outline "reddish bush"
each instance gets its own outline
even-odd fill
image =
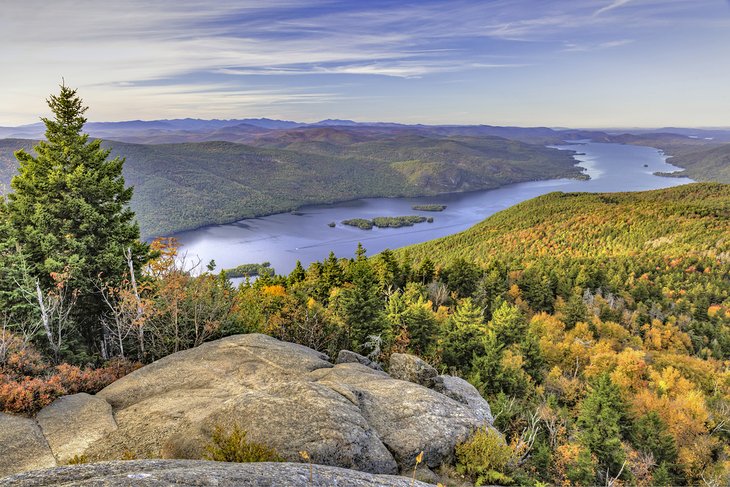
[[[32,414],[49,404],[59,396],[81,392],[96,393],[107,385],[137,369],[141,364],[118,358],[111,360],[99,368],[82,368],[65,363],[54,367],[49,366],[32,346],[5,330],[0,330],[0,411],[5,412]]]
[[[100,390],[116,380],[139,368],[141,364],[122,359],[113,359],[103,366],[95,369],[82,369],[76,366],[66,364],[62,364],[56,367],[56,375],[65,389],[67,394],[72,394],[80,392],[94,393]]]
[[[7,363],[4,367],[0,367],[0,411],[13,413],[32,414],[49,404],[62,395],[73,394],[81,392],[94,393],[111,383],[138,368],[140,364],[120,359],[113,360],[101,367],[94,369],[90,368],[82,369],[76,366],[68,364],[62,364],[54,368],[47,368],[29,367],[25,364],[35,364],[34,360],[28,362],[21,356],[19,361],[11,365]],[[20,372],[33,372],[35,376],[20,374]]]
[[[61,384],[58,375],[44,380],[44,379],[25,377],[19,381],[11,380],[0,383],[0,410],[7,412],[31,414],[39,410],[49,404],[58,397],[65,394],[65,390]]]
[[[42,373],[48,366],[44,361],[41,354],[17,336],[5,330],[0,330],[0,372],[7,374],[16,375],[20,377],[28,375],[33,376]]]

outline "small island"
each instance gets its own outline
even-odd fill
[[[231,269],[225,269],[224,271],[227,277],[232,278],[254,277],[263,275],[274,276],[276,271],[271,266],[270,262],[264,262],[262,263],[257,263],[243,264]]]
[[[428,221],[426,217],[410,215],[411,216],[383,217],[376,217],[371,220],[359,218],[352,219],[341,221],[345,225],[354,226],[364,230],[371,230],[374,226],[380,228],[398,228],[408,226],[413,226],[414,224],[421,223]]]
[[[413,205],[411,209],[418,211],[426,211],[439,212],[444,211],[447,207],[446,205],[434,204],[422,204],[418,205]]]

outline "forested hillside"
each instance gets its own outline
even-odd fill
[[[495,259],[504,259],[521,263],[541,258],[555,260],[646,256],[683,257],[727,256],[730,249],[730,185],[706,183],[685,185],[658,191],[595,194],[583,193],[551,193],[519,204],[496,214],[465,232],[410,247],[406,250],[416,261],[428,257],[443,261],[463,257],[482,263]]]
[[[284,131],[272,139],[260,140],[261,147],[224,142],[143,145],[118,142],[104,143],[116,154],[127,158],[124,170],[125,180],[135,188],[131,207],[137,214],[143,238],[165,235],[186,229],[291,210],[305,204],[324,203],[367,197],[414,196],[492,188],[515,182],[563,177],[583,177],[570,152],[498,138],[431,138],[409,135],[383,137],[382,132],[358,134],[332,128],[318,128],[301,133]],[[7,186],[16,169],[12,152],[22,147],[29,149],[34,142],[21,139],[0,139],[0,182]]]
[[[686,151],[672,156],[668,162],[686,169],[680,173],[676,175],[688,176],[696,180],[703,181],[718,181],[726,183],[730,183],[730,144],[725,144],[718,147],[711,147],[698,150]]]
[[[671,176],[681,177],[686,176],[698,181],[730,183],[730,146],[727,142],[727,132],[720,132],[726,136],[716,139],[694,138],[673,133],[656,133],[652,134],[611,136],[607,138],[608,141],[653,147],[660,149],[670,156],[667,162],[685,169],[671,174]]]
[[[416,353],[440,369],[466,378],[490,401],[497,428],[505,438],[481,430],[457,448],[454,470],[441,472],[447,478],[455,472],[481,484],[616,485],[669,485],[726,484],[730,476],[730,371],[730,185],[694,184],[670,189],[638,193],[598,194],[549,194],[505,210],[463,234],[368,258],[362,246],[353,258],[331,257],[281,277],[265,274],[234,289],[225,276],[208,271],[192,273],[181,268],[174,239],[153,242],[153,257],[140,273],[140,297],[128,280],[106,291],[110,304],[104,323],[109,339],[103,353],[120,361],[91,371],[65,364],[52,368],[30,345],[46,350],[42,336],[29,341],[12,328],[5,336],[6,356],[0,379],[0,406],[7,411],[32,412],[67,391],[93,390],[134,368],[128,357],[147,362],[228,334],[260,332],[335,355],[341,349],[355,350],[385,363],[393,352]],[[63,350],[64,361],[86,364],[95,353],[73,339],[78,332],[71,323]]]

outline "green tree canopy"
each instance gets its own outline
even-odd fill
[[[8,195],[7,216],[15,239],[28,264],[32,276],[45,288],[53,285],[52,273],[69,273],[68,284],[80,293],[75,317],[79,330],[89,345],[99,338],[98,320],[102,307],[96,290],[99,282],[114,283],[122,279],[127,267],[125,254],[129,248],[138,266],[146,259],[147,247],[139,241],[139,230],[129,205],[132,195],[132,187],[126,187],[122,171],[124,158],[109,158],[110,149],[101,148],[101,140],[91,140],[82,130],[86,120],[84,114],[87,108],[74,90],[62,84],[59,94],[47,99],[54,118],[43,118],[46,139],[34,146],[35,155],[20,149],[15,155],[19,162],[19,173],[11,181],[12,193]]]

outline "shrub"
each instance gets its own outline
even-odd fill
[[[88,459],[87,455],[75,455],[65,463],[68,465],[74,465],[85,464],[89,463],[89,459]]]
[[[111,383],[139,368],[141,364],[118,358],[107,362],[104,366],[94,369],[89,368],[84,369],[68,364],[62,364],[56,367],[56,372],[63,386],[66,390],[66,394],[72,394],[80,392],[95,393],[102,389]]]
[[[60,381],[58,377],[52,377],[48,379],[44,379],[25,377],[19,380],[4,380],[4,376],[0,376],[0,410],[6,412],[30,414],[34,413],[52,402],[58,397],[66,393]]]
[[[493,484],[508,485],[514,481],[506,473],[513,458],[513,451],[498,432],[492,428],[485,427],[479,429],[466,441],[456,446],[457,471],[472,478],[477,486]]]
[[[11,375],[25,376],[26,375],[35,375],[43,371],[47,366],[40,353],[19,337],[4,329],[0,329],[0,372]]]
[[[6,333],[4,344],[8,345],[5,349],[6,353],[4,361],[0,363],[0,411],[25,414],[33,414],[63,395],[82,392],[95,393],[116,380],[139,368],[141,364],[118,358],[108,362],[103,366],[95,369],[91,368],[82,369],[76,366],[64,363],[53,368],[43,361],[41,356],[31,345],[7,338],[12,336]]]
[[[222,427],[216,426],[212,435],[212,442],[206,448],[206,459],[215,461],[247,463],[248,462],[278,462],[283,460],[274,449],[262,444],[246,440],[247,432],[236,424],[230,432],[225,431]]]

